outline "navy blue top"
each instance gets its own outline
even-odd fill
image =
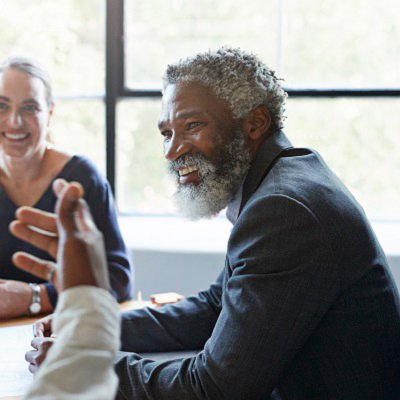
[[[73,156],[54,179],[62,178],[68,181],[76,181],[81,183],[85,192],[84,196],[90,208],[97,227],[103,233],[109,269],[112,293],[119,302],[130,298],[132,291],[132,278],[131,263],[119,229],[112,193],[108,183],[99,173],[91,161],[81,156]],[[45,252],[33,246],[14,237],[9,231],[9,223],[15,219],[15,212],[18,207],[10,199],[2,187],[0,185],[0,278],[16,280],[27,282],[45,283],[46,281],[40,279],[14,266],[11,260],[12,255],[18,251],[24,251],[40,258],[51,260],[52,258]],[[34,207],[49,212],[54,212],[56,198],[52,190],[52,181]],[[51,302],[54,307],[57,300],[57,293],[55,287],[50,283],[46,283],[46,287]]]

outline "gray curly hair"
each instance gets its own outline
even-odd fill
[[[52,92],[51,82],[49,74],[42,67],[39,63],[32,59],[27,57],[17,56],[12,56],[7,58],[0,63],[0,73],[10,69],[19,71],[33,77],[41,80],[44,85],[46,92],[46,100],[49,107],[54,103]]]
[[[180,60],[176,63],[168,65],[163,80],[164,91],[169,84],[181,82],[197,82],[212,89],[217,97],[227,102],[236,118],[242,118],[259,105],[265,105],[269,111],[271,118],[271,126],[272,130],[282,129],[285,116],[285,105],[287,94],[280,84],[281,79],[276,76],[275,72],[268,67],[252,53],[245,52],[238,48],[233,48],[224,46],[215,51],[210,51]]]

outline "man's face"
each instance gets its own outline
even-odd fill
[[[196,83],[182,83],[167,86],[163,98],[159,129],[164,138],[164,153],[169,165],[169,171],[176,180],[178,185],[176,198],[180,212],[191,219],[213,216],[226,207],[238,188],[250,164],[250,155],[244,142],[244,136],[239,122],[234,120],[232,113],[226,103],[214,95],[211,89]]]

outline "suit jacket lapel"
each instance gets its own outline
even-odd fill
[[[248,173],[244,181],[240,206],[238,216],[249,199],[259,186],[283,151],[293,147],[292,145],[286,136],[282,131],[277,131],[270,136],[260,148],[255,157]]]

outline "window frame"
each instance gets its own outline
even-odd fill
[[[106,89],[105,96],[106,110],[105,114],[106,122],[106,175],[116,199],[118,195],[115,191],[116,173],[116,108],[119,100],[137,98],[141,99],[150,98],[162,98],[161,90],[147,89],[131,89],[126,86],[125,75],[124,26],[125,20],[124,16],[125,0],[106,0]],[[284,87],[290,98],[306,98],[310,99],[319,98],[400,98],[400,86],[398,87],[333,87],[329,88],[307,87],[298,88],[294,87]],[[279,23],[281,26],[283,7],[282,0],[277,0],[279,4]],[[282,45],[278,36],[278,48]]]

